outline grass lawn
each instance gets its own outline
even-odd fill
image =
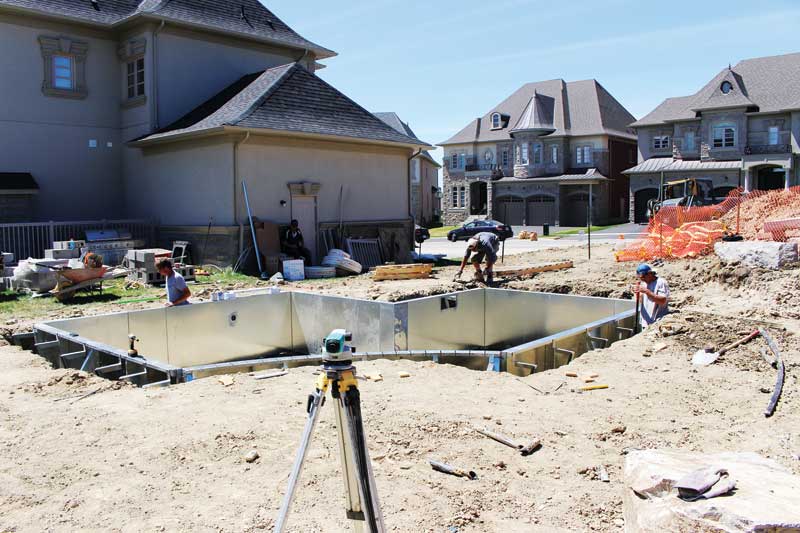
[[[430,234],[431,238],[443,237],[442,238],[446,237],[448,232],[452,230],[457,228],[459,226],[442,226],[444,227],[433,228],[429,229]]]
[[[586,228],[574,228],[576,229],[564,230],[555,232],[550,234],[549,238],[550,237],[563,236],[580,234],[581,230],[585,232]],[[613,224],[615,225],[599,226],[592,226],[590,231],[595,232],[612,228],[619,224]],[[548,238],[548,237],[540,236],[542,238]]]

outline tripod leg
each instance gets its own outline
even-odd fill
[[[301,444],[294,463],[285,495],[280,510],[274,531],[276,533],[282,533],[285,527],[299,479],[303,464],[307,454],[308,449],[314,429],[318,421],[321,408],[325,395],[325,391],[321,391],[317,389],[309,398],[308,416],[302,437]]]
[[[369,533],[383,533],[385,528],[378,498],[377,490],[366,443],[366,438],[363,427],[359,390],[353,387],[342,395],[338,403],[342,407],[347,424],[342,426],[347,432],[347,449],[355,469],[354,474],[358,484],[357,489],[360,500],[360,506],[364,515],[365,524]],[[344,479],[349,480],[350,476],[346,474]],[[352,492],[348,486],[348,492]]]

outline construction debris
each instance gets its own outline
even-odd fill
[[[519,451],[524,456],[530,455],[541,447],[541,439],[536,438],[526,444],[520,444],[516,443],[507,437],[501,434],[489,431],[485,429],[476,428],[477,432],[498,442]]]
[[[398,280],[411,279],[419,279],[430,278],[432,275],[432,265],[428,263],[423,264],[399,265],[389,265],[376,267],[373,276],[374,281]]]
[[[766,418],[773,415],[782,392],[785,376],[785,366],[777,346],[772,338],[766,330],[762,328],[758,328],[760,333],[767,343],[774,356],[775,364],[777,371],[776,385],[775,386],[768,405],[764,413]]]
[[[473,471],[468,471],[454,467],[448,464],[431,459],[429,459],[429,463],[434,470],[444,473],[473,480],[477,479],[477,474]]]

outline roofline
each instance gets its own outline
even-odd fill
[[[144,147],[163,144],[185,140],[197,139],[216,136],[229,133],[248,133],[256,135],[287,137],[294,137],[360,144],[400,147],[406,147],[414,149],[430,149],[434,147],[425,143],[408,143],[332,135],[261,128],[253,128],[225,125],[216,127],[171,134],[167,134],[154,138],[144,138],[128,142],[127,145],[133,147]]]
[[[418,158],[426,159],[438,168],[442,168],[442,165],[438,163],[435,159],[428,154],[424,153],[420,153],[417,157]]]
[[[740,104],[732,105],[734,104],[708,107],[691,108],[688,110],[695,112],[699,112],[721,110],[727,110],[739,108],[746,108],[754,106],[758,108],[757,104],[751,102],[750,104]]]
[[[4,189],[0,188],[0,195],[38,195],[41,191],[38,189],[32,189],[28,188],[22,189]]]
[[[168,22],[177,26],[182,26],[199,29],[214,33],[236,37],[247,40],[282,46],[283,47],[305,52],[310,51],[314,52],[316,59],[325,59],[337,56],[338,53],[311,42],[314,46],[308,47],[291,43],[278,39],[221,29],[213,26],[208,26],[170,18],[151,13],[138,12],[113,23],[105,23],[93,21],[67,15],[23,7],[0,4],[0,11],[6,11],[23,15],[35,15],[43,18],[59,20],[99,29],[115,30],[140,19]]]

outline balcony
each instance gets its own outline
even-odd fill
[[[749,145],[745,147],[744,154],[747,155],[774,154],[784,154],[791,153],[791,144],[763,144],[761,145]]]

